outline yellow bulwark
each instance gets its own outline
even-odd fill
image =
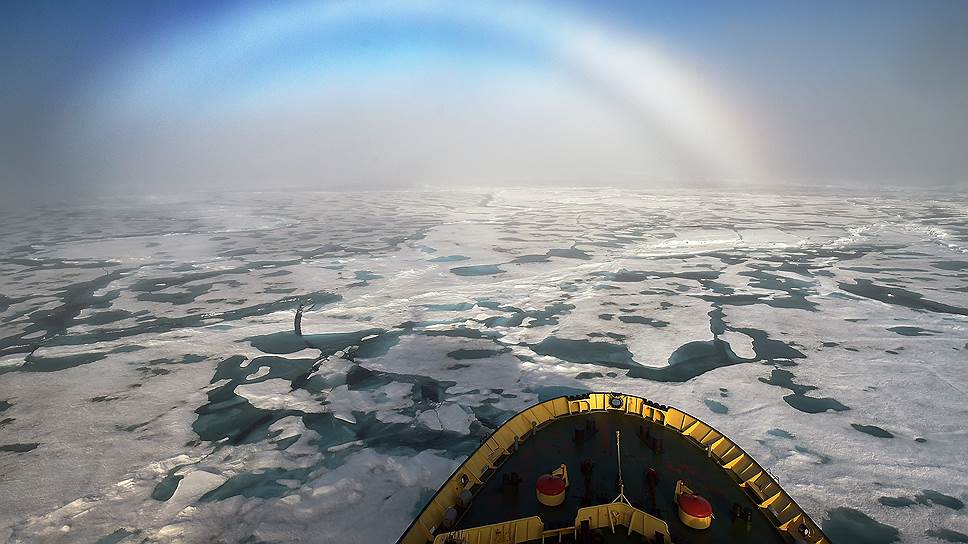
[[[443,533],[436,536],[433,544],[446,544],[449,539],[464,544],[518,544],[528,542],[558,542],[563,535],[576,535],[583,522],[587,521],[589,529],[610,529],[615,532],[624,527],[626,534],[636,533],[651,538],[657,534],[662,536],[664,542],[671,543],[667,524],[663,521],[623,502],[614,502],[606,504],[581,508],[577,513],[574,527],[546,530],[540,517],[536,516],[458,531]]]
[[[790,541],[812,544],[830,544],[819,527],[761,466],[735,443],[702,421],[680,410],[630,395],[607,393],[592,393],[585,396],[555,398],[527,408],[503,424],[461,465],[436,494],[399,540],[399,544],[440,544],[449,537],[457,537],[468,544],[517,544],[533,541],[557,542],[562,534],[575,534],[583,520],[588,520],[592,529],[607,528],[616,531],[621,527],[629,533],[635,532],[651,538],[656,533],[663,535],[666,543],[670,542],[668,528],[664,521],[620,502],[582,508],[577,513],[575,526],[545,531],[543,521],[536,516],[449,533],[441,527],[445,511],[458,503],[458,497],[465,488],[485,482],[488,477],[521,442],[525,441],[550,421],[593,411],[616,411],[648,420],[679,432],[708,453],[732,478],[735,483],[758,499],[760,508],[778,531]],[[802,532],[805,527],[808,531],[805,538]]]

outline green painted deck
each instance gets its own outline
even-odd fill
[[[618,412],[592,412],[552,421],[518,447],[474,494],[473,503],[456,524],[458,530],[537,515],[541,517],[547,529],[574,525],[575,517],[586,491],[581,466],[582,460],[591,459],[594,464],[591,486],[592,505],[610,502],[618,495],[615,431],[620,429],[622,438],[622,466],[626,496],[636,508],[660,517],[668,523],[673,543],[749,543],[764,544],[784,541],[752,501],[722,468],[694,443],[676,432]],[[711,503],[715,518],[710,528],[702,531],[689,528],[679,521],[674,499],[674,486],[680,478],[695,492],[703,496]],[[538,477],[553,470],[561,463],[567,464],[570,482],[565,503],[557,507],[545,507],[537,501],[534,486]],[[663,440],[664,451],[656,455],[638,435],[640,425],[648,429],[653,437]],[[651,466],[660,475],[655,495],[658,512],[653,511],[645,474]],[[579,445],[574,442],[575,429],[584,428],[588,419],[595,422],[598,430]],[[752,522],[732,521],[730,513],[734,502],[752,511]],[[516,472],[522,480],[516,493],[501,490],[503,475]],[[604,542],[643,542],[627,538],[621,529],[616,536],[605,530]]]

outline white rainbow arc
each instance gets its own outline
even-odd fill
[[[613,98],[618,96],[636,112],[658,122],[670,138],[723,178],[757,176],[763,172],[747,122],[707,82],[699,80],[664,50],[645,42],[639,37],[545,5],[496,2],[447,2],[432,0],[374,0],[357,2],[297,3],[282,5],[262,5],[178,35],[145,54],[131,58],[121,71],[120,100],[115,92],[111,104],[102,104],[102,110],[138,115],[170,100],[189,100],[194,88],[212,69],[244,61],[247,57],[298,32],[323,31],[363,20],[391,20],[395,17],[430,17],[438,21],[509,34],[566,62],[562,63],[605,88]]]

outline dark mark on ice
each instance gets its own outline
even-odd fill
[[[748,361],[735,355],[727,342],[717,339],[712,340],[690,342],[676,349],[670,356],[668,360],[669,366],[657,368],[638,366],[628,372],[629,377],[643,378],[663,382],[684,382],[714,369],[741,363]]]
[[[822,524],[822,529],[831,542],[858,544],[885,544],[896,542],[900,539],[899,532],[896,528],[876,521],[864,513],[854,509],[845,507],[828,510],[827,515]]]
[[[932,263],[931,266],[942,270],[955,271],[968,271],[968,261],[960,261],[954,260],[952,261],[941,261]]]
[[[964,543],[968,543],[968,535],[952,530],[944,528],[937,529],[930,529],[925,532],[926,535],[932,537],[947,541],[947,542]]]
[[[140,533],[138,530],[130,531],[124,528],[119,528],[113,532],[97,540],[94,544],[118,544],[129,536],[136,535]]]
[[[92,363],[104,359],[109,354],[101,352],[90,352],[73,355],[58,357],[39,357],[32,355],[27,355],[25,364],[11,370],[19,370],[27,372],[54,372]]]
[[[443,263],[465,261],[470,259],[470,257],[460,255],[450,255],[448,256],[442,256],[427,260],[428,262],[435,263]]]
[[[897,326],[893,327],[889,327],[887,330],[903,336],[931,336],[939,331],[924,329],[914,326]]]
[[[31,451],[37,448],[41,444],[37,443],[14,443],[12,444],[0,445],[0,452],[4,452],[23,453]]]
[[[889,304],[896,305],[918,310],[958,315],[968,315],[968,309],[949,305],[927,299],[922,294],[895,287],[887,287],[875,284],[866,279],[855,279],[856,284],[839,283],[840,289],[852,294]]]
[[[793,449],[798,452],[802,454],[806,455],[815,459],[817,464],[823,465],[831,463],[832,459],[828,456],[819,452],[813,450],[802,446],[797,446]]]
[[[281,497],[291,491],[291,487],[278,482],[281,480],[293,480],[301,482],[306,480],[313,468],[286,469],[278,468],[271,468],[249,473],[239,474],[230,478],[219,487],[202,495],[198,502],[208,502],[224,500],[236,496],[240,496],[248,498],[260,498],[264,499]]]
[[[471,303],[456,303],[454,304],[424,304],[423,307],[428,311],[452,312],[469,310],[475,307],[475,304]]]
[[[699,271],[675,272],[639,271],[631,271],[623,269],[617,272],[595,272],[591,276],[603,277],[606,281],[619,282],[641,282],[649,280],[676,278],[695,281],[714,280],[721,275],[718,271],[705,270]]]
[[[923,490],[912,498],[902,496],[896,497],[881,496],[878,500],[880,504],[891,507],[908,507],[917,504],[927,506],[940,505],[955,510],[962,510],[965,506],[963,502],[959,499],[933,490]]]
[[[496,338],[500,336],[498,333],[460,326],[452,329],[435,329],[418,331],[418,334],[425,336],[432,336],[451,337],[477,339],[490,338]]]
[[[806,413],[815,414],[825,412],[829,410],[840,411],[850,410],[847,406],[832,398],[819,398],[807,396],[807,392],[818,389],[814,386],[797,384],[793,382],[794,375],[790,371],[774,368],[769,379],[758,378],[763,383],[792,390],[792,394],[784,396],[783,400],[796,409]]]
[[[625,345],[581,340],[565,339],[549,336],[537,344],[532,345],[531,349],[540,355],[548,355],[573,363],[593,364],[630,370],[626,376],[664,382],[683,382],[714,369],[752,361],[736,356],[726,342],[718,339],[690,342],[676,349],[668,358],[668,366],[657,368],[642,365],[636,362]],[[770,355],[780,354],[792,356],[804,356],[784,343],[767,339],[762,331],[748,330],[757,335],[760,351]],[[624,341],[624,336],[607,333],[609,337]]]
[[[894,497],[882,496],[878,498],[878,502],[882,505],[895,508],[912,506],[916,504],[916,501],[907,497]]]
[[[233,310],[172,318],[165,317],[149,318],[137,325],[120,329],[100,330],[86,333],[63,335],[51,340],[48,345],[78,345],[115,340],[130,336],[152,333],[159,333],[186,327],[196,327],[215,322],[235,321],[249,317],[265,315],[277,311],[292,308],[294,302],[311,298],[317,306],[325,305],[340,300],[341,296],[325,292],[317,292],[299,296],[292,296],[271,302],[249,306]]]
[[[493,357],[505,353],[510,350],[480,349],[459,349],[447,353],[446,356],[457,360],[476,359],[484,359]]]
[[[713,412],[719,414],[724,414],[728,413],[728,407],[721,403],[710,399],[705,399],[704,404]]]
[[[624,323],[643,324],[658,328],[666,327],[669,323],[665,321],[639,316],[619,316],[618,319]]]
[[[541,402],[562,396],[568,396],[588,393],[591,390],[565,386],[545,386],[537,388],[536,392],[538,397],[538,401]]]
[[[151,494],[151,498],[158,501],[167,501],[172,497],[177,489],[179,483],[184,477],[184,475],[177,475],[174,473],[177,468],[171,470],[154,488]]]
[[[354,275],[357,280],[361,280],[365,282],[371,280],[380,279],[384,277],[367,270],[362,270],[360,271],[356,271]]]
[[[852,423],[851,426],[856,430],[869,435],[880,438],[894,438],[893,434],[879,427],[871,425],[863,425]]]
[[[582,260],[588,260],[592,257],[587,253],[574,247],[567,249],[551,249],[545,254],[550,257],[557,257]]]
[[[519,327],[528,319],[534,320],[524,326],[528,327],[536,327],[548,325],[555,325],[559,323],[558,316],[567,314],[576,307],[572,304],[561,302],[551,304],[540,310],[525,310],[512,306],[503,306],[493,301],[479,300],[477,306],[489,309],[512,313],[510,317],[500,316],[489,317],[479,322],[488,327]]]
[[[775,428],[767,431],[767,434],[778,437],[782,438],[791,439],[796,436],[782,429]]]
[[[927,505],[937,504],[955,510],[961,510],[966,506],[963,502],[957,498],[932,490],[924,490],[915,496],[915,500],[920,504]]]
[[[373,328],[359,331],[340,333],[306,334],[300,336],[288,331],[273,333],[245,338],[254,347],[265,353],[283,355],[297,352],[307,348],[320,350],[323,355],[330,355],[351,345],[359,344],[364,337],[385,333],[384,329]]]
[[[507,272],[499,267],[499,265],[475,265],[473,266],[468,266],[451,268],[450,272],[459,276],[478,276],[495,275]]]
[[[733,331],[740,332],[752,338],[752,347],[758,360],[787,359],[799,359],[806,358],[805,354],[788,344],[781,341],[769,338],[766,332],[758,329],[734,327],[729,329]]]
[[[522,255],[512,260],[509,264],[520,264],[539,263],[543,263],[550,262],[550,259],[545,255]]]

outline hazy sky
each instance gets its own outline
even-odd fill
[[[612,0],[539,2],[411,1],[311,2],[83,1],[6,1],[0,28],[0,190],[7,204],[22,197],[110,191],[152,192],[206,189],[393,187],[549,183],[641,186],[732,181],[968,186],[968,1],[654,2]]]

